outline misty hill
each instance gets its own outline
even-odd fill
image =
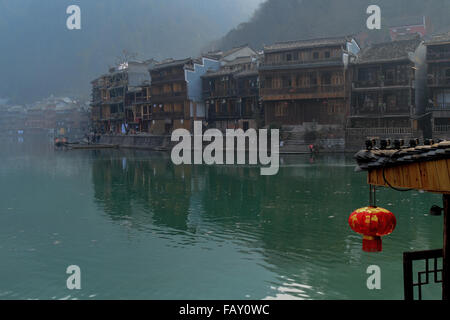
[[[375,41],[382,40],[388,36],[387,27],[394,25],[399,21],[414,17],[427,16],[431,20],[433,32],[442,32],[450,30],[450,0],[268,0],[263,3],[249,22],[241,24],[230,32],[223,38],[212,45],[222,49],[227,49],[243,43],[247,43],[257,49],[275,42],[322,37],[356,34],[362,31],[369,31],[366,27],[366,21],[368,17],[366,10],[369,5],[375,4],[380,6],[382,11],[382,24],[383,30],[377,31],[370,31],[369,34]]]
[[[28,102],[51,95],[70,95],[89,94],[90,81],[113,65],[124,50],[138,54],[137,58],[144,59],[152,58],[161,59],[169,57],[178,58],[197,55],[202,47],[212,40],[221,37],[233,27],[249,19],[260,0],[96,0],[48,0],[44,1],[28,0],[0,0],[0,31],[1,57],[0,98],[9,98],[12,103]],[[81,30],[69,31],[66,27],[66,8],[73,3],[81,7]]]

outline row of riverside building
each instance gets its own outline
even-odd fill
[[[321,148],[357,150],[367,138],[407,139],[412,138],[450,138],[450,33],[433,36],[425,40],[417,34],[393,41],[375,44],[362,48],[354,38],[349,36],[285,42],[265,46],[262,52],[256,52],[247,45],[224,52],[211,52],[196,59],[190,58],[179,60],[170,59],[160,62],[153,60],[141,62],[131,61],[109,71],[92,82],[92,118],[94,130],[101,133],[125,134],[144,133],[158,135],[167,135],[177,128],[193,129],[193,121],[202,120],[205,128],[234,129],[281,128],[282,146],[288,151],[297,151],[309,143],[317,143]]]

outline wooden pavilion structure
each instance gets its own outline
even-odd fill
[[[405,252],[403,257],[404,267],[404,278],[405,300],[414,300],[414,287],[418,287],[418,299],[422,298],[421,287],[431,281],[430,275],[434,275],[434,282],[442,284],[442,300],[450,300],[450,242],[449,235],[450,223],[449,219],[450,203],[450,141],[444,141],[434,144],[430,140],[426,146],[417,146],[415,141],[411,141],[409,147],[402,147],[400,141],[395,141],[395,146],[390,148],[385,140],[382,149],[375,148],[375,141],[368,141],[366,150],[358,152],[355,156],[360,169],[368,171],[368,185],[388,187],[398,191],[417,190],[442,194],[443,198],[443,249],[415,252]],[[416,260],[426,260],[426,270],[418,273],[418,281],[414,283],[412,263]],[[438,258],[442,258],[442,269],[438,268]],[[433,262],[434,268],[429,268],[429,260]]]

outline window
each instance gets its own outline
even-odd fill
[[[386,103],[388,108],[394,108],[394,110],[397,106],[397,97],[394,95],[388,95],[386,98]]]
[[[167,112],[172,112],[172,105],[170,104],[164,104],[163,109],[163,111],[169,113]]]
[[[293,54],[289,53],[287,54],[286,55],[286,60],[288,61],[292,61],[292,55]]]
[[[317,78],[315,74],[310,74],[309,77],[310,86],[316,86],[317,84]]]
[[[291,78],[287,76],[283,76],[282,79],[282,84],[283,88],[287,88],[292,86],[292,82]]]
[[[174,83],[173,86],[173,91],[176,92],[180,92],[182,91],[182,87],[181,83]]]
[[[294,52],[293,55],[293,60],[298,60],[299,58],[299,53],[298,52]]]
[[[325,58],[330,58],[330,53],[331,52],[327,51],[325,53]]]
[[[375,76],[376,70],[368,68],[362,68],[358,70],[358,80],[361,81],[366,82],[370,82],[375,80]]]
[[[228,110],[226,101],[224,100],[223,99],[220,105],[220,111],[222,114],[226,114]]]
[[[363,101],[363,110],[361,111],[369,112],[367,111],[371,112],[374,111],[375,107],[375,103],[376,97],[371,94],[368,94],[362,97]]]
[[[319,59],[319,52],[313,52],[313,59],[315,60]]]
[[[170,93],[172,92],[172,88],[170,84],[166,84],[166,86],[165,84],[163,88],[164,92],[165,93]]]
[[[183,107],[181,103],[175,103],[174,106],[174,112],[183,112]]]
[[[389,81],[393,81],[394,79],[394,71],[392,70],[387,70],[385,73],[386,80]]]
[[[322,85],[331,85],[331,74],[329,73],[324,73],[322,76]]]
[[[285,102],[280,102],[275,105],[275,116],[278,117],[282,117],[287,116],[287,108],[288,110],[287,103]]]
[[[160,87],[152,86],[151,91],[152,89],[152,94],[155,95],[156,95],[160,94],[161,90]]]

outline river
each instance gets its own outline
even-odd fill
[[[377,194],[378,205],[393,211],[397,218],[397,227],[393,234],[383,238],[383,253],[366,253],[362,251],[362,237],[351,230],[347,223],[348,217],[353,210],[368,205],[369,195],[365,173],[354,173],[355,162],[350,155],[319,155],[314,159],[304,155],[280,156],[280,172],[274,176],[261,176],[257,166],[173,166],[169,154],[154,152],[126,150],[87,150],[55,151],[50,143],[26,138],[22,141],[1,139],[0,145],[0,299],[403,299],[402,252],[442,248],[442,217],[428,216],[432,204],[443,205],[441,196],[413,191],[404,193],[380,188]],[[369,290],[366,285],[367,269],[371,264],[381,267],[381,290]],[[75,264],[81,269],[81,290],[68,290],[66,268]],[[436,286],[428,286],[423,295],[440,300],[440,289]]]

